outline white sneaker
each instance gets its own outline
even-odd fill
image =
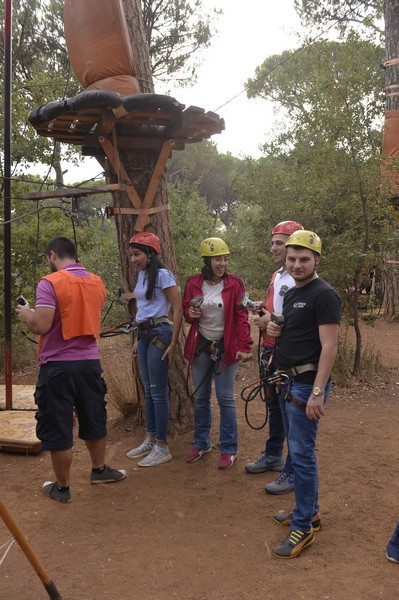
[[[168,446],[162,448],[155,444],[153,448],[149,454],[142,460],[137,465],[143,467],[148,467],[153,466],[167,462],[172,459]]]
[[[132,449],[127,453],[127,457],[130,458],[137,458],[148,455],[152,450],[154,446],[155,441],[149,438],[147,436],[142,443],[137,447]]]

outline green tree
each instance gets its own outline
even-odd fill
[[[53,160],[54,144],[43,138],[39,137],[27,121],[27,116],[34,107],[63,97],[67,92],[73,95],[79,90],[72,79],[68,79],[69,63],[63,38],[62,13],[63,2],[59,0],[44,2],[40,0],[14,0],[13,5],[13,64],[12,114],[13,140],[12,156],[14,174],[21,174],[29,164],[38,163],[50,164]],[[0,43],[0,54],[2,58],[0,65],[0,77],[3,81],[4,55],[3,34]],[[3,114],[0,118],[0,136],[2,142],[3,126]],[[0,7],[1,17],[3,17],[4,3]],[[1,18],[1,29],[5,21]]]
[[[197,271],[202,266],[202,262],[199,256],[199,247],[202,240],[213,235],[213,221],[208,212],[206,201],[192,186],[187,180],[181,180],[168,184],[168,195],[171,206],[172,230],[176,255],[177,270],[180,284],[183,289],[188,276]]]
[[[214,25],[221,11],[214,8],[206,11],[203,0],[142,0],[142,9],[146,35],[151,57],[153,78],[166,81],[174,85],[178,84],[191,85],[196,79],[196,70],[202,59],[200,51],[209,47],[212,36],[215,32]]]
[[[362,41],[351,35],[346,43],[320,42],[295,54],[279,68],[270,73],[271,69],[289,55],[269,57],[258,69],[247,94],[275,100],[284,109],[286,128],[276,131],[274,139],[264,150],[284,165],[284,170],[269,171],[263,190],[269,186],[274,189],[278,207],[284,206],[285,212],[283,218],[295,218],[303,223],[306,228],[316,230],[324,242],[324,253],[328,257],[321,262],[327,279],[339,290],[355,326],[357,341],[354,372],[360,370],[361,340],[358,309],[363,280],[373,265],[381,264],[381,229],[389,227],[390,217],[388,208],[381,202],[379,192],[379,171],[382,101],[380,92],[383,75],[375,68],[381,49],[370,42]],[[258,177],[256,181],[259,186],[263,180]],[[266,199],[271,196],[264,191]]]
[[[57,180],[63,182],[60,167],[60,150],[51,140],[38,136],[26,119],[33,108],[55,100],[76,95],[81,90],[70,68],[63,28],[63,0],[13,0],[13,139],[13,174],[17,175],[26,171],[27,166],[36,163],[51,165],[55,169]],[[142,0],[146,36],[151,52],[154,77],[173,80],[174,84],[194,81],[196,68],[201,60],[200,50],[209,47],[218,10],[205,11],[202,0],[168,0],[164,3],[157,0]],[[0,3],[0,78],[3,82],[4,54],[4,3]],[[63,158],[77,162],[76,147],[63,145],[62,150]],[[0,118],[0,143],[3,135],[3,114]],[[3,161],[0,153],[0,175]]]
[[[245,167],[245,162],[229,154],[220,154],[214,142],[204,141],[200,143],[187,145],[183,152],[174,153],[168,164],[168,177],[170,181],[182,181],[187,180],[206,200],[210,214],[214,217],[214,225],[219,221],[228,228],[232,224],[233,209],[238,200],[234,190],[234,182],[237,175],[242,172]]]
[[[382,21],[384,0],[365,0],[361,2],[354,0],[294,0],[294,6],[302,21],[305,26],[315,26],[321,29],[325,27],[329,24],[335,24],[341,35],[345,35],[349,31],[361,31],[367,35],[376,35],[380,39],[384,32]]]

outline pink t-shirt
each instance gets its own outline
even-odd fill
[[[36,299],[35,308],[51,308],[55,309],[54,319],[51,328],[43,337],[43,342],[39,357],[40,364],[42,364],[52,361],[99,360],[99,354],[97,342],[93,336],[81,336],[72,338],[68,340],[64,340],[62,332],[60,315],[58,309],[56,296],[54,288],[50,281],[43,279],[39,281],[36,293]],[[82,264],[73,263],[62,267],[74,275],[88,278],[89,274]]]

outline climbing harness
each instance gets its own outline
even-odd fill
[[[155,335],[152,334],[152,327],[156,325],[165,323],[173,327],[173,323],[166,317],[153,317],[155,318],[150,318],[144,321],[137,322],[136,327],[138,330],[138,336],[140,340],[140,331],[146,331],[146,340],[153,344],[162,351],[166,349],[169,345],[161,340]]]
[[[209,340],[200,334],[199,335],[199,341],[197,347],[196,356],[204,352],[210,355],[211,361],[207,370],[201,381],[192,393],[189,394],[193,401],[197,392],[201,387],[212,369],[214,369],[215,376],[221,373],[223,367],[222,356],[224,353],[224,341],[223,337],[215,340]],[[189,391],[188,378],[189,380],[189,370],[187,370],[187,376],[186,381],[187,391]]]
[[[278,393],[279,386],[284,385],[288,382],[288,377],[285,373],[278,370],[272,372],[272,365],[274,350],[270,349],[263,349],[259,356],[259,367],[260,379],[250,383],[241,390],[241,398],[245,403],[245,418],[248,425],[255,430],[260,430],[264,428],[268,420],[268,403],[270,395],[269,385],[275,385]],[[261,424],[257,426],[252,423],[249,417],[249,406],[257,397],[259,396],[265,407],[265,417]]]

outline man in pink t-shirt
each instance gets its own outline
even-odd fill
[[[16,309],[19,320],[26,324],[31,331],[41,336],[39,351],[40,370],[34,396],[37,407],[36,418],[37,422],[36,433],[42,444],[42,449],[50,451],[55,480],[43,483],[42,490],[44,495],[63,503],[71,502],[70,481],[70,471],[73,454],[73,422],[75,411],[79,424],[79,437],[84,440],[90,455],[92,466],[90,477],[91,483],[112,483],[126,478],[126,471],[114,469],[104,464],[107,431],[106,424],[107,418],[105,396],[107,389],[103,379],[96,338],[99,334],[101,311],[106,295],[104,285],[99,277],[88,272],[81,264],[77,263],[75,245],[67,237],[56,237],[47,245],[46,257],[52,273],[38,282],[35,309],[18,305]]]

